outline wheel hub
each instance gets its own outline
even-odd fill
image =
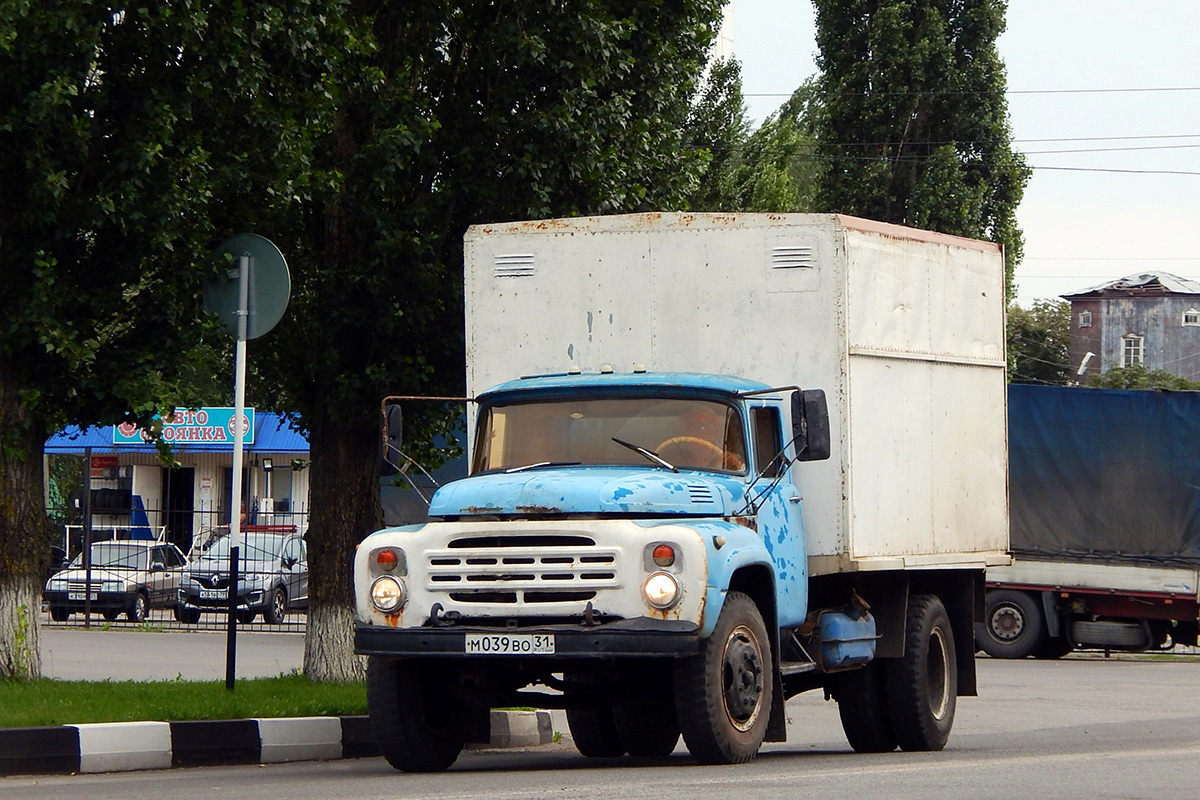
[[[1004,605],[996,608],[993,612],[991,618],[991,629],[994,636],[1001,641],[1012,641],[1017,639],[1022,635],[1025,624],[1024,616],[1013,606]]]
[[[748,730],[757,718],[763,693],[764,670],[758,644],[748,630],[739,628],[732,632],[726,644],[723,667],[723,691],[727,713],[734,726],[741,730]]]

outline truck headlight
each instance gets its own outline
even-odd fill
[[[380,577],[373,582],[370,589],[371,600],[376,609],[384,613],[394,613],[403,607],[407,599],[407,593],[403,581],[395,577],[389,575]]]
[[[675,605],[679,598],[680,590],[678,581],[672,574],[665,572],[655,572],[648,577],[642,587],[642,591],[647,603],[656,609],[665,610]]]

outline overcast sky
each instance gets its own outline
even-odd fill
[[[1024,152],[1035,170],[1017,214],[1026,240],[1024,263],[1017,270],[1018,300],[1025,306],[1035,298],[1049,298],[1130,274],[1159,270],[1200,281],[1200,13],[1199,0],[1009,0],[1008,29],[998,43],[1008,71],[1009,104],[1015,149]],[[757,122],[775,110],[798,84],[815,73],[813,11],[808,0],[732,0],[733,48],[743,67],[743,87],[751,117]]]

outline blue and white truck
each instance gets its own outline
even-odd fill
[[[849,744],[857,751],[938,750],[948,741],[958,696],[977,693],[971,626],[981,615],[985,568],[1008,563],[1005,428],[1004,273],[1001,249],[992,244],[835,215],[640,214],[475,226],[465,236],[465,285],[471,474],[436,491],[426,523],[380,530],[362,542],[355,558],[356,652],[368,657],[368,709],[382,751],[393,766],[410,772],[446,769],[469,741],[486,740],[489,708],[521,706],[564,708],[572,740],[584,756],[663,756],[683,741],[694,758],[707,763],[747,762],[765,741],[785,740],[785,699],[811,689],[836,699]]]

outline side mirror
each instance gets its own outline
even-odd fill
[[[796,461],[828,460],[831,453],[831,438],[827,405],[824,390],[795,390],[791,396],[791,410],[793,441],[797,452]]]
[[[400,461],[399,455],[402,442],[402,413],[401,406],[397,403],[386,403],[382,410],[380,476],[397,474],[400,468],[395,465]]]

